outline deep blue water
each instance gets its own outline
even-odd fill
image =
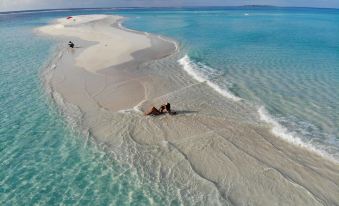
[[[97,13],[120,14],[130,17],[123,25],[131,28],[156,33],[171,37],[179,41],[182,55],[187,55],[188,60],[196,64],[196,69],[206,73],[212,69],[221,75],[210,80],[243,99],[267,110],[271,116],[292,134],[314,145],[318,149],[337,157],[339,148],[339,37],[339,10],[313,9],[241,9],[201,10],[197,11],[191,10],[153,11],[149,10],[127,11],[71,11],[0,15],[0,188],[0,205],[31,205],[35,204],[52,205],[61,203],[71,205],[125,205],[176,204],[177,200],[164,191],[157,191],[151,182],[141,181],[136,171],[128,165],[119,164],[75,129],[69,127],[64,117],[53,104],[46,93],[41,80],[41,73],[45,65],[52,56],[57,44],[55,40],[36,35],[32,29],[47,23],[55,18],[72,15]]]

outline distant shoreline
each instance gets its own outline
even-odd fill
[[[284,9],[282,10],[289,9],[295,9],[318,10],[331,10],[338,11],[339,8],[321,7],[296,7],[284,6],[264,5],[244,5],[240,6],[199,6],[191,7],[193,6],[175,7],[109,7],[87,8],[70,8],[48,9],[42,9],[22,10],[0,11],[0,15],[13,14],[37,13],[50,12],[54,12],[77,11],[85,11],[108,10],[112,11],[117,10],[115,11],[142,10],[150,11],[159,10],[172,10],[176,11],[181,10],[196,10],[200,11],[205,10],[226,10],[249,9],[257,10],[264,9],[278,9],[276,10]]]

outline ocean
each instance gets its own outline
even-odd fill
[[[339,31],[338,19],[339,11],[328,9],[274,9],[243,9],[210,11],[206,10],[198,11],[188,11],[143,13],[125,23],[127,27],[160,34],[171,37],[180,41],[183,57],[181,64],[188,69],[191,75],[199,81],[207,81],[222,94],[234,100],[238,97],[257,106],[261,118],[274,126],[274,132],[279,136],[290,142],[307,147],[324,155],[338,160],[339,156],[339,64],[338,57],[339,39],[335,36]]]
[[[129,18],[122,24],[128,28],[159,34],[178,40],[180,47],[180,58],[176,60],[188,74],[200,82],[205,82],[215,90],[232,101],[244,101],[257,109],[258,118],[272,125],[272,132],[279,138],[308,149],[334,161],[339,161],[339,40],[336,36],[339,32],[339,11],[330,9],[280,8],[233,8],[213,9],[202,8],[179,10],[73,10],[0,14],[0,134],[0,205],[53,205],[58,204],[75,205],[179,205],[184,202],[176,195],[176,188],[168,188],[160,182],[155,182],[138,168],[113,158],[109,151],[94,141],[89,133],[79,126],[81,119],[71,118],[51,100],[48,89],[44,84],[44,71],[59,45],[57,40],[36,34],[34,29],[47,24],[55,18],[73,15],[98,13],[123,15]]]

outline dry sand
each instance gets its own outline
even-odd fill
[[[81,110],[81,117],[77,121],[92,134],[100,144],[105,145],[113,158],[137,168],[141,176],[146,177],[158,185],[155,189],[167,186],[169,192],[174,193],[183,204],[216,205],[339,205],[339,165],[302,148],[288,143],[271,134],[270,126],[260,121],[255,109],[245,102],[230,100],[220,95],[203,82],[197,82],[184,72],[177,63],[180,53],[176,52],[176,45],[172,42],[163,40],[155,36],[124,29],[118,26],[123,17],[113,16],[92,15],[75,17],[75,20],[59,20],[55,23],[39,29],[43,33],[57,36],[65,41],[72,40],[82,47],[75,49],[62,49],[46,77],[53,98],[69,116],[77,116]],[[158,105],[166,101],[171,102],[178,115],[165,115],[157,117],[146,117],[141,113],[153,105]]]
[[[96,42],[96,44],[83,51],[76,59],[76,65],[87,70],[87,71],[94,72],[107,67],[124,63],[133,60],[132,53],[135,51],[151,47],[151,40],[145,36],[130,32],[127,32],[115,27],[107,27],[107,24],[112,24],[122,19],[122,17],[118,16],[110,17],[110,19],[105,18],[105,15],[94,15],[92,16],[73,17],[72,19],[61,19],[57,20],[57,23],[52,26],[48,26],[40,28],[41,31],[47,34],[53,35],[75,37],[88,41]],[[80,30],[78,27],[80,25],[85,25],[91,22],[97,22],[86,26],[82,26]]]

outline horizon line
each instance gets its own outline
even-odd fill
[[[0,11],[0,14],[22,13],[27,12],[46,12],[50,11],[81,10],[111,10],[115,9],[119,10],[128,9],[184,9],[205,8],[216,8],[214,9],[221,8],[219,9],[226,8],[242,8],[240,7],[249,8],[279,8],[286,9],[290,8],[303,9],[324,9],[339,10],[339,8],[322,7],[292,6],[285,6],[265,5],[240,5],[236,6],[171,6],[173,7],[151,6],[148,7],[142,6],[118,7],[76,7],[66,8],[44,9],[36,9],[20,10]]]

